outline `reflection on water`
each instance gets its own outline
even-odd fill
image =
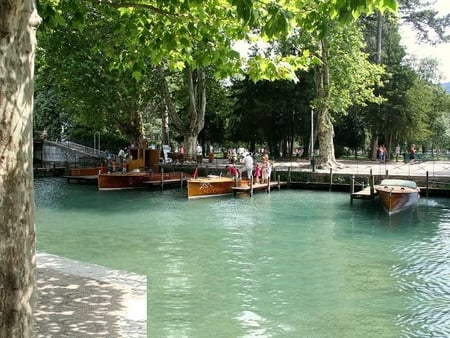
[[[450,201],[445,199],[422,199],[417,207],[389,217],[377,203],[355,200],[351,206],[349,194],[312,191],[274,191],[270,194],[259,193],[252,197],[229,197],[187,201],[185,192],[181,190],[101,192],[90,186],[69,185],[62,179],[38,179],[36,183],[36,219],[39,250],[148,275],[148,337],[349,337],[432,337],[450,336]]]

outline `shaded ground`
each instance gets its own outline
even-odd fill
[[[96,265],[88,264],[53,255],[38,253],[37,258],[38,263],[37,274],[38,302],[35,314],[35,337],[73,337],[77,338],[88,337],[106,337],[110,338],[135,337],[146,337],[146,277],[117,270],[112,270]]]

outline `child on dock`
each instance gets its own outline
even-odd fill
[[[255,167],[255,173],[256,183],[260,183],[261,171],[261,167],[260,169],[259,164],[256,164]]]
[[[262,164],[261,168],[262,178],[262,183],[268,183],[270,178],[272,166],[272,162],[269,160],[268,155],[269,154],[265,154],[262,158]]]

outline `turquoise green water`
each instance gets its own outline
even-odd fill
[[[184,192],[175,189],[162,192],[148,190],[100,192],[93,186],[68,185],[64,179],[36,179],[36,217],[38,250],[147,275],[148,281],[148,337],[450,337],[450,199],[422,199],[417,209],[388,217],[377,203],[357,200],[351,205],[347,193],[295,190],[274,191],[270,194],[258,193],[252,197],[226,197],[188,201]]]

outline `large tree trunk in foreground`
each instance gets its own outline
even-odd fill
[[[0,5],[0,337],[33,337],[33,311],[35,300],[35,247],[34,202],[32,162],[32,121],[34,56],[36,29],[40,22],[33,0],[1,0]]]

